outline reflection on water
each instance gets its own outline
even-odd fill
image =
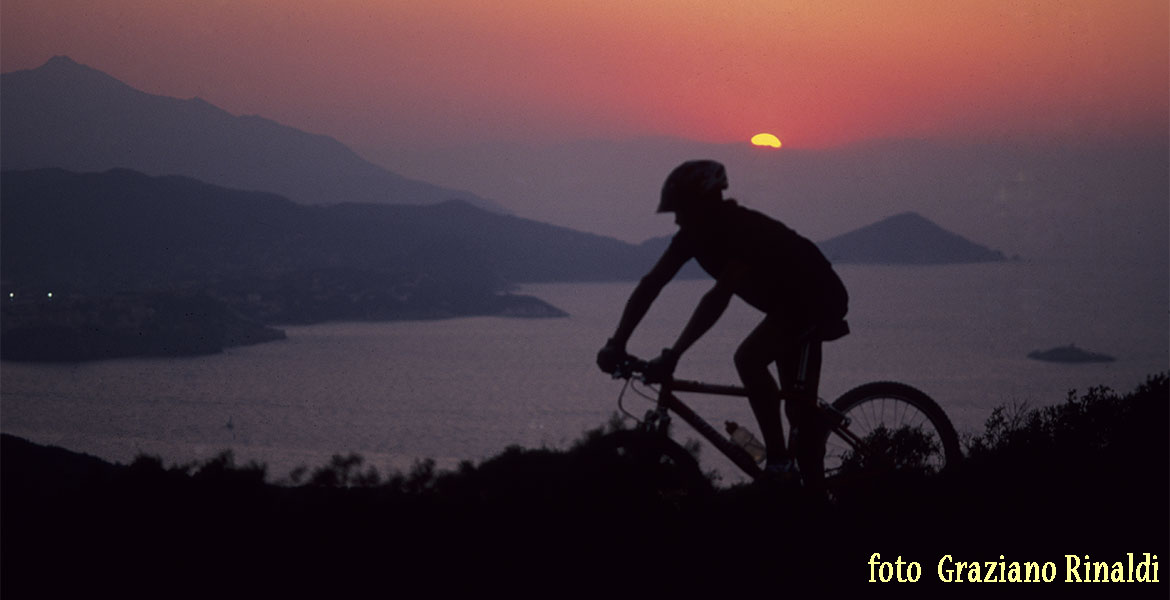
[[[540,285],[526,289],[571,313],[571,318],[547,320],[477,318],[395,323],[340,323],[288,328],[288,341],[234,349],[222,355],[185,359],[120,360],[74,365],[2,364],[2,431],[123,462],[145,451],[175,463],[205,458],[230,447],[239,459],[267,462],[272,477],[281,478],[298,465],[321,466],[335,453],[358,452],[379,469],[408,469],[416,459],[431,457],[443,467],[484,459],[511,445],[563,447],[614,413],[621,385],[598,371],[592,361],[597,349],[611,333],[632,283]],[[994,406],[1006,403],[1048,404],[1062,401],[1068,389],[1104,384],[1126,391],[1168,366],[1168,289],[1165,268],[1093,270],[1073,265],[1002,264],[923,268],[843,267],[839,269],[850,290],[852,335],[827,346],[822,391],[830,399],[867,380],[896,379],[922,389],[942,403],[961,432],[977,432]],[[730,354],[760,316],[738,301],[680,363],[679,376],[721,382],[736,380]],[[674,340],[707,283],[679,281],[666,289],[630,343],[630,351],[650,357]],[[1072,366],[1028,360],[1028,351],[1068,343],[1117,356],[1115,363]],[[743,400],[695,397],[693,407],[715,422],[755,423]],[[736,481],[731,465],[705,449],[704,462]],[[637,415],[650,407],[646,401],[626,400]],[[682,437],[697,437],[680,423]]]

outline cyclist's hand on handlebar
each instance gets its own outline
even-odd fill
[[[673,379],[673,373],[677,365],[679,356],[669,348],[665,348],[660,356],[648,362],[644,374],[647,382],[654,383],[659,383]]]
[[[600,369],[605,373],[612,374],[618,371],[619,367],[630,358],[625,349],[624,344],[618,344],[611,337],[597,354],[597,363]]]

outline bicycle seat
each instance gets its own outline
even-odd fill
[[[850,332],[847,320],[842,319],[837,321],[821,324],[816,327],[809,336],[812,338],[824,342],[833,341],[842,338]]]

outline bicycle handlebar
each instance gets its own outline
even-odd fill
[[[644,376],[648,368],[649,363],[632,355],[626,355],[611,374],[616,379],[629,379],[640,376]]]
[[[637,378],[648,384],[667,384],[673,391],[683,391],[707,394],[747,397],[747,389],[739,385],[731,385],[715,384],[689,380],[678,379],[671,376],[668,381],[647,376],[649,362],[627,354],[611,373],[613,379],[628,379]]]

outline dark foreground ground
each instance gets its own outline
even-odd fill
[[[110,597],[476,597],[508,595],[631,597],[651,592],[653,597],[839,597],[850,591],[873,597],[1167,597],[1170,585],[1170,417],[1166,376],[1158,376],[1127,395],[1096,389],[1046,410],[999,410],[983,435],[968,441],[966,463],[941,477],[860,482],[838,490],[833,504],[759,485],[663,494],[646,484],[645,474],[597,459],[594,434],[567,451],[512,449],[493,459],[440,474],[422,463],[410,473],[383,478],[364,470],[355,456],[306,473],[297,485],[265,483],[263,467],[234,465],[227,455],[200,465],[170,468],[147,456],[126,467],[4,435],[0,449],[0,580],[3,598]],[[1013,563],[1052,563],[1053,582],[995,583],[943,582],[960,562],[980,562],[980,578],[1009,579]],[[1158,583],[1067,582],[1069,555],[1083,562],[1107,562],[1107,573],[1151,577],[1156,563]],[[919,581],[897,583],[899,557],[902,577]]]

